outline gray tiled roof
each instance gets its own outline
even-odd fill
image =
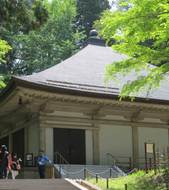
[[[18,77],[19,80],[23,80],[28,82],[50,86],[58,88],[69,89],[79,91],[104,94],[108,94],[117,95],[119,94],[119,90],[124,82],[124,80],[130,80],[134,77],[132,75],[122,80],[120,85],[112,81],[107,86],[104,81],[105,77],[105,66],[114,62],[122,60],[126,58],[126,56],[113,51],[110,47],[96,45],[88,44],[87,46],[71,57],[60,63],[48,69],[38,73],[33,74],[28,76]],[[148,96],[145,92],[145,94],[138,95],[138,97],[141,97],[153,99],[169,100],[169,86],[167,78],[166,81],[162,82],[161,87],[151,92]]]

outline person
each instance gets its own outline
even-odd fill
[[[18,175],[21,168],[21,164],[19,163],[23,160],[17,158],[17,154],[15,153],[10,154],[9,152],[8,161],[8,177],[10,172],[13,180],[14,179],[15,179],[17,175]]]
[[[2,145],[1,147],[0,154],[0,179],[6,178],[7,177],[7,173],[8,161],[8,154],[9,154],[7,150],[7,146],[6,145]]]
[[[45,167],[47,163],[51,163],[51,162],[47,156],[45,155],[43,150],[40,150],[39,153],[39,157],[38,155],[37,161],[38,169],[40,178],[43,179],[45,178]]]

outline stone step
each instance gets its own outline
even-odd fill
[[[20,179],[39,179],[39,176],[37,167],[26,167],[22,168],[20,172],[19,171],[19,175],[15,178]]]
[[[7,190],[78,190],[78,188],[74,186],[70,183],[67,181],[63,179],[18,179],[14,180],[0,180],[0,189]]]

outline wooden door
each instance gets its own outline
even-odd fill
[[[12,142],[13,146],[13,149],[12,149],[14,153],[17,153],[18,158],[21,158],[23,162],[21,163],[24,163],[24,144],[25,146],[24,139],[24,129],[22,129],[18,131],[14,133],[13,134],[12,138],[13,140],[13,144]]]
[[[69,129],[55,128],[54,131],[54,152],[58,152],[71,164],[85,164],[85,130],[77,129]]]

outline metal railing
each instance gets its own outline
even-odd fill
[[[145,157],[140,157],[136,159],[136,163],[134,163],[133,162],[132,157],[122,156],[114,156],[110,153],[108,153],[106,154],[107,158],[110,158],[109,161],[110,164],[119,166],[120,167],[124,169],[133,169],[134,165],[134,164],[138,166],[140,168],[144,169],[145,167]],[[154,167],[155,164],[158,168],[160,167],[164,167],[168,166],[169,168],[169,154],[159,154],[157,151],[156,154],[156,163],[154,163],[154,160],[151,154],[150,157],[147,158],[147,166],[150,170],[151,169]],[[107,162],[108,164],[108,161]]]
[[[108,157],[112,159],[111,162],[111,164],[115,165],[122,166],[126,167],[130,169],[132,168],[132,163],[133,165],[132,160],[132,158],[131,157],[123,156],[114,156],[110,153],[108,153],[106,154],[107,158],[108,158]]]
[[[59,164],[70,164],[64,157],[61,153],[57,152],[55,152],[54,155],[54,163]]]
[[[63,165],[65,164],[60,165],[56,164],[54,166],[58,172],[60,178],[64,178],[79,179],[84,179],[88,177],[93,177],[97,176],[103,178],[115,178],[120,176],[124,176],[127,174],[121,170],[121,169],[116,166],[94,165]]]
[[[116,165],[117,159],[118,158],[114,158],[116,157],[111,154],[111,153],[107,153],[106,156],[111,158],[111,164]]]

